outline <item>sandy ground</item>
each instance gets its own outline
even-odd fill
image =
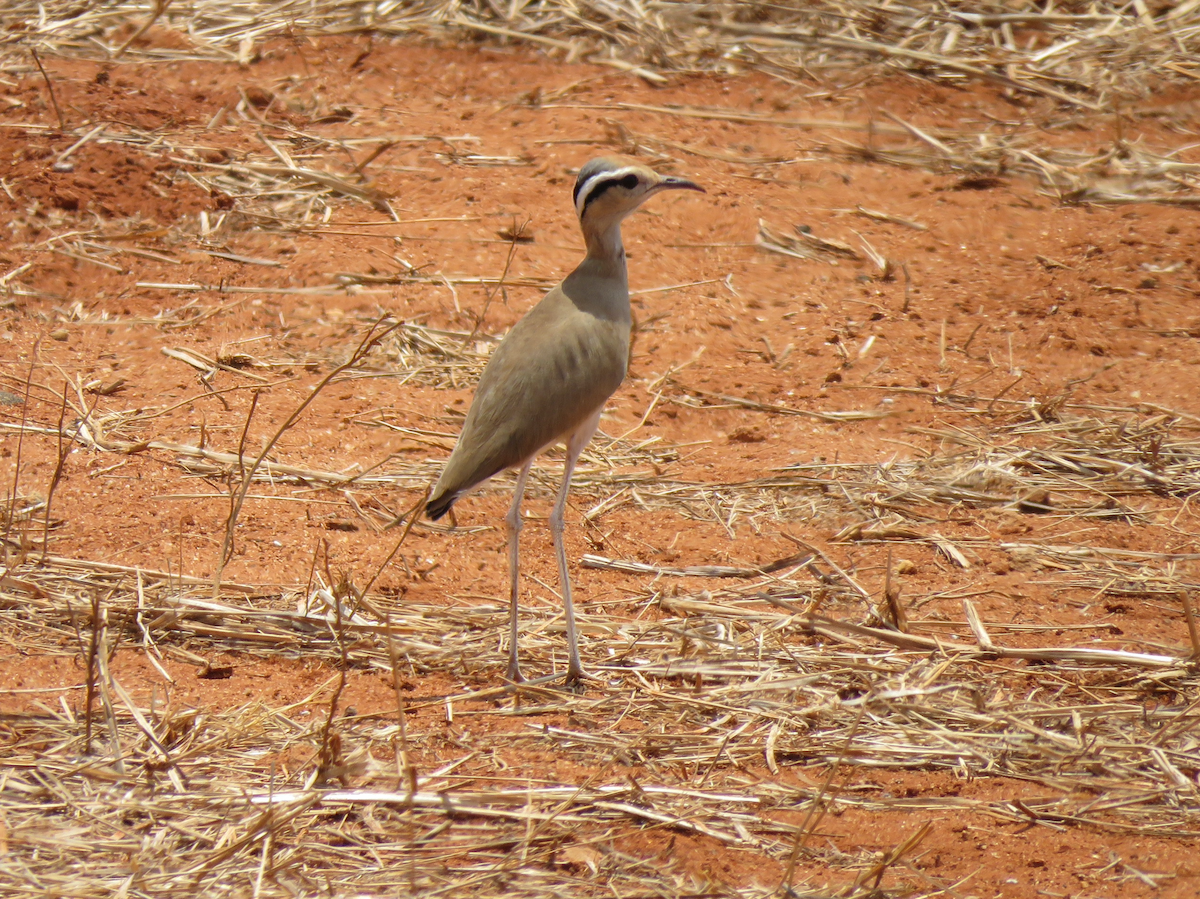
[[[674,78],[659,88],[613,70],[553,62],[525,52],[340,40],[277,42],[253,65],[47,62],[67,135],[35,70],[5,76],[0,91],[8,106],[0,136],[0,274],[9,290],[2,313],[3,421],[58,427],[63,395],[121,423],[112,439],[199,445],[226,452],[260,447],[381,314],[447,331],[500,335],[581,257],[569,195],[576,169],[596,154],[626,153],[704,184],[707,194],[662,195],[624,226],[638,330],[629,377],[604,414],[602,434],[673,448],[643,480],[735,485],[802,464],[898,464],[946,453],[946,432],[976,433],[996,423],[979,412],[997,395],[1007,411],[1090,407],[1199,415],[1194,214],[1164,206],[1069,206],[1021,177],[973,178],[890,165],[862,150],[911,143],[882,111],[923,129],[1025,130],[1049,144],[1098,152],[1118,138],[1167,150],[1194,142],[1191,96],[1175,96],[1135,115],[1078,117],[1046,101],[868,73],[836,85],[792,86],[760,76]],[[883,592],[889,556],[913,625],[968,639],[960,597],[971,595],[980,614],[1012,646],[1100,646],[1144,652],[1187,651],[1182,606],[1173,598],[1101,596],[1002,550],[1003,542],[1088,545],[1180,555],[1173,573],[1191,577],[1198,519],[1184,496],[1133,497],[1136,515],[1092,517],[1016,508],[931,504],[927,530],[962,548],[967,568],[929,542],[830,539],[866,517],[820,505],[729,517],[626,502],[583,516],[618,490],[583,486],[568,508],[568,543],[578,601],[589,615],[662,615],[638,599],[665,586],[650,575],[578,567],[584,553],[660,566],[762,565],[798,552],[788,535],[816,545],[875,596]],[[1194,836],[1065,822],[1021,824],[914,802],[911,808],[835,807],[798,863],[797,884],[845,886],[858,871],[846,862],[888,852],[929,821],[926,837],[881,883],[889,890],[964,896],[1196,896],[1200,880]],[[222,476],[186,471],[175,454],[151,447],[121,454],[75,445],[52,496],[53,554],[211,578],[230,509]],[[420,497],[412,481],[334,489],[256,485],[246,503],[225,578],[280,597],[307,584],[313,565],[362,586],[381,570],[397,536],[371,527]],[[472,384],[389,376],[396,358],[377,352],[369,369],[325,387],[270,457],[309,470],[353,471],[405,460],[430,477],[454,440]],[[398,603],[495,605],[506,593],[505,480],[459,503],[455,530],[417,526],[372,589]],[[175,704],[218,710],[247,702],[308,703],[334,671],[326,662],[222,649],[219,642],[189,648],[232,674],[215,680],[175,657],[155,669],[132,642],[117,651],[114,668],[137,695],[169,692]],[[786,859],[676,828],[630,825],[614,843],[622,853],[667,863],[720,891],[777,884]],[[897,763],[893,769],[844,767],[840,788],[857,796],[1028,801],[1050,788],[1003,775]],[[504,734],[566,719],[546,711],[471,724],[490,752],[476,773],[506,770],[582,784],[598,770],[557,751],[554,740],[507,742]],[[374,193],[324,197],[299,228],[309,196],[209,190],[197,177],[249,159],[331,172]],[[9,720],[58,703],[53,689],[80,682],[79,662],[8,639],[0,649],[0,703]],[[454,755],[437,697],[498,683],[505,655],[498,644],[484,668],[419,673],[407,683],[423,771]],[[556,573],[544,524],[557,470],[550,462],[530,489],[524,545],[530,615],[554,618]],[[0,481],[23,496],[47,496],[60,456],[54,436],[27,434],[19,450],[14,431],[3,437]],[[760,221],[785,234],[800,226],[860,251],[866,243],[895,264],[887,278],[867,259],[821,262],[768,253],[754,244]],[[715,766],[709,787],[748,775],[780,784],[823,783],[826,760],[790,758],[773,774],[758,760]],[[391,680],[354,669],[343,700],[363,716],[395,708]],[[1043,690],[1050,672],[1013,660],[1003,673]],[[759,115],[759,123],[672,114],[685,106]],[[604,664],[604,636],[584,633],[585,663]],[[188,351],[234,363],[208,373],[180,359]],[[688,596],[724,583],[690,577],[668,587]],[[1180,796],[1196,828],[1196,763]],[[463,279],[499,277],[512,250],[503,293]],[[596,483],[612,462],[593,454],[582,465]],[[397,284],[411,267],[447,281]],[[632,765],[621,776],[658,779],[674,775]],[[837,422],[805,413],[887,413]],[[25,549],[41,547],[42,525],[28,522]],[[528,242],[512,244],[505,233],[527,221]],[[63,155],[94,124],[107,131]],[[949,394],[980,398],[973,410],[945,400]],[[787,126],[779,121],[843,123],[847,128]],[[829,612],[866,623],[865,607]],[[10,562],[21,561],[21,539],[11,531]],[[1196,702],[1195,679],[1175,703]]]

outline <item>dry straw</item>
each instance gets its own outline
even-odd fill
[[[420,770],[413,790],[396,785],[394,716],[337,717],[337,750],[323,762],[324,783],[315,780],[327,705],[335,702],[337,677],[293,706],[200,711],[131,695],[105,661],[120,643],[137,643],[150,658],[199,662],[230,651],[271,659],[303,657],[420,680],[435,672],[476,682],[491,680],[506,621],[503,606],[467,602],[447,608],[373,598],[353,609],[322,589],[306,597],[226,587],[226,598],[214,603],[203,586],[175,576],[50,558],[47,565],[13,572],[3,583],[4,631],[32,652],[97,657],[96,674],[31,716],[9,719],[2,798],[8,842],[0,873],[26,891],[92,894],[128,887],[137,896],[187,892],[280,895],[325,884],[336,891],[411,889],[485,895],[553,896],[567,884],[580,891],[683,895],[712,890],[624,855],[614,847],[646,826],[702,834],[736,850],[785,859],[801,832],[791,812],[817,800],[818,792],[754,772],[839,760],[843,766],[944,769],[968,778],[1002,776],[1040,783],[1043,796],[1016,801],[839,793],[822,800],[842,809],[976,812],[1002,823],[1194,838],[1196,708],[1169,699],[1196,690],[1196,677],[1183,659],[1137,652],[1005,650],[970,606],[960,634],[925,637],[844,623],[867,614],[860,595],[819,563],[745,575],[746,584],[709,595],[653,589],[629,599],[658,616],[616,616],[594,603],[580,621],[592,668],[610,683],[586,696],[531,690],[520,707],[493,704],[502,689],[436,697],[419,690],[406,701],[408,752]],[[516,746],[547,749],[597,774],[582,785],[516,771],[506,775],[487,760]],[[561,650],[562,621],[549,606],[530,619],[521,651],[545,668]],[[520,727],[521,716],[541,713],[561,722]],[[506,727],[473,727],[474,720],[515,716]],[[93,686],[103,700],[88,714],[81,700]],[[1045,676],[1016,659],[1055,661]],[[86,753],[81,717],[97,721]],[[837,863],[869,871],[872,858]],[[818,604],[837,618],[812,614]]]
[[[652,827],[702,835],[736,852],[819,862],[847,874],[840,896],[861,895],[876,878],[918,876],[907,864],[918,829],[887,858],[840,856],[808,838],[825,808],[935,815],[970,812],[1002,824],[1192,839],[1200,835],[1194,812],[1199,679],[1184,647],[1140,646],[1114,638],[1073,644],[1053,628],[989,622],[971,598],[960,598],[957,619],[914,614],[951,596],[913,596],[904,634],[879,623],[872,592],[819,548],[803,545],[800,552],[765,566],[665,569],[589,556],[584,564],[633,574],[629,596],[588,604],[579,622],[586,655],[607,686],[583,696],[530,687],[514,707],[501,686],[437,695],[411,687],[440,674],[441,682],[494,683],[506,624],[503,604],[469,597],[433,607],[318,583],[310,593],[226,583],[215,601],[208,580],[56,557],[10,569],[0,585],[3,633],[26,651],[88,660],[74,689],[46,691],[41,714],[9,718],[7,768],[0,791],[8,842],[0,874],[28,893],[214,894],[278,896],[314,889],[492,895],[733,895],[730,887],[693,880],[620,851],[623,841]],[[662,449],[598,442],[622,464],[594,466],[580,486],[609,510],[633,502],[744,528],[746,521],[775,526],[796,514],[820,522],[864,515],[840,539],[947,549],[933,522],[945,508],[997,508],[1074,518],[1147,515],[1194,491],[1200,443],[1193,425],[1161,413],[1055,404],[1052,418],[1043,407],[946,394],[940,399],[978,417],[981,427],[938,430],[944,451],[904,466],[807,465],[743,484],[687,485],[653,473],[671,463]],[[193,663],[201,676],[222,676],[221,654],[324,660],[340,674],[292,706],[197,710],[130,693],[107,661],[120,645],[137,645],[148,659]],[[1098,547],[1027,543],[1002,548],[1070,590],[1082,576],[1100,595],[1175,598],[1195,588],[1171,568],[1192,557]],[[776,777],[787,766],[825,765],[842,772],[872,768],[946,770],[964,778],[1003,777],[1040,785],[1021,799],[906,797],[805,785]],[[401,734],[394,714],[359,716],[340,710],[339,683],[354,668],[402,678],[406,767],[395,765]],[[549,603],[529,614],[521,652],[544,671],[561,663],[563,621]],[[593,774],[581,783],[497,768],[493,760],[515,747],[549,751]],[[185,466],[197,458],[165,446],[145,447]],[[717,578],[711,590],[679,589],[679,578]],[[737,889],[740,896],[771,895],[778,883]],[[301,492],[325,475],[294,471]],[[250,469],[248,461],[224,464],[228,479]],[[1031,488],[1044,508],[1020,510]],[[287,492],[287,472],[275,470],[275,490]],[[956,551],[964,560],[979,548],[965,541]],[[428,372],[429,357],[409,361]]]
[[[281,34],[362,32],[419,37],[473,37],[523,44],[632,72],[654,82],[675,71],[761,69],[783,78],[810,79],[813,72],[829,72],[873,63],[949,82],[988,80],[1020,94],[1048,97],[1079,109],[1102,110],[1114,97],[1135,96],[1166,81],[1195,79],[1200,22],[1195,3],[1156,6],[1110,2],[1090,3],[1086,9],[1018,4],[815,2],[796,5],[736,2],[599,2],[579,4],[559,0],[501,5],[485,2],[386,2],[351,4],[328,0],[121,2],[94,4],[16,0],[6,8],[11,27],[5,40],[48,51],[104,57],[246,59],[262,41]],[[192,48],[187,54],[140,41],[150,21],[185,32]],[[115,45],[104,38],[122,25],[133,31]]]
[[[589,667],[608,682],[583,696],[532,686],[515,696],[496,684],[507,613],[497,600],[453,596],[447,606],[402,602],[318,575],[310,587],[246,585],[185,576],[53,555],[51,498],[14,488],[3,519],[11,564],[0,572],[0,630],[6,646],[62,660],[78,677],[67,689],[11,688],[4,695],[38,711],[0,717],[0,882],[11,896],[274,896],[325,895],[716,897],[946,895],[953,885],[931,882],[914,861],[932,817],[973,813],[1003,826],[1200,838],[1196,774],[1200,743],[1192,554],[1066,541],[947,536],[947,509],[1047,517],[1062,526],[1125,521],[1159,538],[1200,486],[1200,422],[1168,411],[926,392],[965,425],[932,428],[925,458],[880,466],[814,462],[739,483],[692,483],[671,473],[684,448],[627,439],[596,440],[576,477],[588,519],[629,509],[770,532],[800,521],[833,537],[826,549],[802,544],[772,564],[670,567],[592,556],[584,564],[629,575],[626,593],[586,604],[579,624]],[[16,0],[0,12],[0,59],[7,72],[34,72],[34,56],[245,61],[270,37],[307,32],[485,39],[525,44],[660,80],[674,72],[759,70],[792,82],[872,64],[950,83],[979,78],[1081,115],[1197,72],[1197,3],[1162,9],[1099,3],[1080,13],[956,4],[510,3],[185,2],[88,4]],[[155,429],[166,409],[105,412],[119,382],[50,386],[22,373],[4,385],[37,412],[0,428],[110,455],[141,453],[235,489],[301,500],[315,487],[340,490],[364,524],[382,529],[397,518],[370,494],[382,484],[419,494],[453,437],[377,415],[358,424],[390,428],[420,451],[364,471],[322,471],[227,447],[178,444]],[[1138,146],[1087,155],[1040,145],[1021,132],[949,133],[894,121],[840,124],[863,142],[829,142],[820,152],[978,175],[1026,173],[1069,200],[1194,202],[1194,167]],[[241,199],[180,239],[213,250],[232,228],[321,229],[333,207],[354,206],[395,222],[388,200],[354,175],[295,159],[269,140],[235,165],[216,163],[195,139],[113,123],[79,129],[70,152],[93,140],[167,157],[200,186]],[[842,545],[882,554],[881,545],[970,571],[991,550],[1068,596],[1152,602],[1179,637],[1168,645],[1139,644],[1096,626],[1074,630],[990,620],[971,591],[883,597],[882,582],[836,563]],[[110,662],[119,648],[133,647],[169,681],[168,660],[220,678],[226,653],[270,661],[323,660],[335,674],[295,703],[201,710],[128,688]],[[474,381],[491,338],[404,324],[338,376],[460,388]],[[736,887],[683,874],[670,862],[625,848],[654,832],[697,835],[748,858],[819,865],[838,886],[812,891],[774,877]],[[843,789],[846,777],[876,767],[942,772],[1034,786],[1001,800]],[[131,258],[176,263],[173,250],[139,242],[136,222],[49,238],[42,248],[121,270]],[[908,835],[883,855],[838,853],[820,830],[825,811],[908,812]],[[230,391],[278,384],[288,366],[337,366],[344,358],[263,358],[242,347],[210,357],[168,344],[173,363],[242,378]],[[146,321],[169,335],[275,288],[146,282],[140,288],[197,297]],[[502,277],[442,278],[397,259],[392,273],[344,273],[299,295],[382,291],[397,283],[501,288]],[[563,620],[551,602],[528,613],[521,654],[544,671],[561,664]],[[341,698],[349,672],[378,672],[396,685],[397,708],[388,714],[354,715]],[[682,388],[665,378],[655,402],[733,406],[767,415],[812,413]],[[552,754],[586,777],[514,770],[503,762],[514,746]],[[827,124],[664,106],[657,114],[824,129]],[[425,135],[462,165],[523,164]],[[839,254],[836,248],[764,229],[763,241],[793,253]],[[187,51],[144,42],[150,21],[187,35]],[[17,265],[0,283],[9,297],[39,296]],[[627,132],[615,138],[659,151],[697,149]],[[104,322],[76,305],[61,314],[79,324]],[[472,684],[435,696],[421,683]],[[253,124],[256,104],[246,97],[235,113]],[[874,414],[821,412],[827,422]]]

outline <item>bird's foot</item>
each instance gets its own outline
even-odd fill
[[[505,674],[505,680],[511,687],[533,689],[562,680],[566,689],[571,692],[580,693],[586,692],[588,684],[601,684],[605,682],[602,678],[588,672],[580,665],[571,665],[565,673],[559,672],[528,679],[522,674],[518,665],[511,662]]]
[[[569,665],[565,681],[566,688],[572,692],[581,693],[585,692],[589,683],[594,684],[604,683],[603,679],[586,671],[580,664]]]

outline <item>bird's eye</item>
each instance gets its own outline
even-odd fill
[[[619,180],[619,185],[628,190],[632,190],[637,187],[639,183],[638,175],[630,173]]]

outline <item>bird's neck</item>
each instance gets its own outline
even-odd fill
[[[604,231],[589,229],[584,231],[588,254],[561,285],[564,292],[578,308],[601,319],[622,323],[628,328],[631,321],[631,315],[625,254],[621,241],[619,223]]]
[[[587,261],[599,267],[611,266],[619,269],[623,273],[625,269],[625,251],[623,245],[619,219],[602,228],[586,229],[584,233],[587,250]]]

